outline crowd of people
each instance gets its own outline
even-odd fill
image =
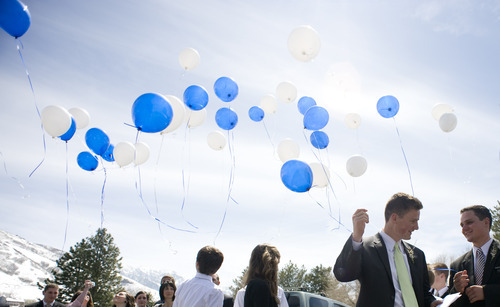
[[[347,240],[334,266],[333,272],[338,281],[345,282],[358,280],[360,285],[357,306],[396,307],[436,307],[448,296],[452,299],[445,303],[457,307],[472,306],[499,307],[500,303],[500,243],[491,237],[492,216],[489,209],[479,205],[463,208],[460,212],[460,224],[464,237],[473,245],[472,249],[451,263],[450,268],[444,263],[427,264],[423,251],[403,240],[410,240],[413,231],[418,230],[418,223],[423,205],[417,198],[404,193],[397,193],[392,196],[385,206],[385,224],[382,230],[373,236],[364,237],[365,226],[370,221],[367,209],[357,209],[353,215],[353,232]],[[278,265],[280,261],[280,253],[276,247],[269,244],[259,244],[252,251],[247,271],[243,279],[244,287],[238,291],[234,298],[223,293],[217,273],[224,259],[223,253],[217,247],[207,246],[200,249],[196,258],[196,276],[176,286],[174,277],[167,275],[162,277],[159,291],[160,299],[153,307],[225,307],[229,306],[242,307],[289,307],[284,290],[278,286]],[[58,285],[49,283],[43,291],[44,299],[25,307],[93,307],[92,297],[89,290],[94,284],[90,281],[85,281],[83,290],[75,293],[68,306],[55,301],[58,295]],[[149,300],[148,293],[140,291],[134,296],[124,291],[116,294],[113,298],[113,307],[147,307]]]

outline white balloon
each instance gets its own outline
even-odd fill
[[[454,110],[450,105],[446,104],[435,104],[432,110],[432,114],[433,118],[437,121],[439,121],[441,117],[444,113],[453,113],[454,111]]]
[[[454,130],[456,128],[457,124],[457,118],[455,114],[453,113],[443,113],[439,120],[439,125],[442,131],[446,132],[450,132]]]
[[[300,153],[300,148],[299,146],[296,142],[289,138],[283,140],[278,144],[277,151],[278,155],[281,161],[284,163],[290,160],[298,158]]]
[[[321,46],[320,39],[318,32],[310,26],[306,25],[298,27],[292,31],[288,39],[288,48],[293,57],[298,60],[304,62],[308,62],[315,58],[318,54]]]
[[[191,128],[199,126],[203,124],[206,119],[207,115],[207,113],[206,108],[196,111],[189,109],[187,109],[186,118],[188,125],[189,128]]]
[[[353,155],[347,160],[346,167],[347,172],[353,177],[358,177],[364,174],[367,169],[367,162],[365,158],[363,156],[359,155]]]
[[[113,155],[116,163],[121,167],[123,167],[133,162],[134,161],[135,153],[135,147],[132,143],[128,142],[121,142],[117,144],[116,144],[113,151]]]
[[[166,95],[165,97],[170,104],[172,108],[173,112],[173,116],[171,121],[170,124],[159,134],[163,134],[171,132],[177,129],[182,123],[184,119],[186,112],[184,104],[180,99],[175,96],[171,95]]]
[[[277,87],[276,93],[279,100],[286,103],[290,103],[294,101],[296,99],[297,95],[297,90],[295,86],[295,85],[290,82],[286,81],[280,83]]]
[[[261,99],[260,106],[264,111],[264,112],[268,114],[272,114],[276,112],[278,103],[276,98],[275,96],[271,94],[267,94]]]
[[[348,113],[345,117],[344,121],[347,127],[351,129],[356,129],[360,126],[361,122],[361,118],[359,114],[355,113]]]
[[[82,108],[76,107],[68,110],[71,115],[72,115],[74,120],[75,120],[76,128],[78,129],[82,129],[86,127],[89,124],[90,120],[90,116],[88,112],[84,109]]]
[[[179,58],[178,56],[179,63],[184,70],[189,71],[187,70],[192,70],[197,67],[200,63],[200,56],[197,50],[196,50],[192,48],[184,48],[179,54]]]
[[[312,186],[315,187],[322,188],[327,186],[329,181],[330,176],[330,172],[327,166],[317,162],[314,162],[309,164],[313,173],[313,181]]]
[[[140,165],[144,163],[149,159],[150,153],[150,146],[143,142],[139,142],[135,144],[135,156],[134,161],[135,165]]]
[[[72,121],[71,119],[71,115],[65,108],[55,105],[51,105],[44,108],[41,113],[41,119],[43,127],[47,133],[53,137],[58,137],[66,133],[70,129]]]
[[[226,143],[226,139],[224,135],[224,134],[219,131],[213,131],[208,134],[207,138],[207,142],[210,148],[214,149],[215,150],[221,150],[225,147]]]

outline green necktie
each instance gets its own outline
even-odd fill
[[[398,278],[403,300],[405,307],[418,307],[418,303],[412,286],[407,268],[402,254],[399,247],[398,242],[394,246],[394,257]]]

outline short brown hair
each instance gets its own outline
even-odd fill
[[[435,263],[431,265],[432,270],[436,272],[438,274],[445,274],[446,279],[448,279],[449,271],[448,267],[446,264],[442,263]]]
[[[492,216],[490,211],[487,207],[480,205],[474,205],[472,206],[466,207],[462,209],[461,208],[460,214],[461,214],[467,211],[473,211],[475,215],[479,218],[480,222],[484,220],[484,218],[489,218],[489,229],[491,229],[492,225]]]
[[[386,205],[385,210],[385,221],[388,222],[392,214],[395,213],[400,217],[403,217],[408,211],[412,209],[417,210],[421,210],[423,207],[421,201],[417,198],[405,193],[400,192],[393,195],[389,200]]]
[[[222,264],[224,257],[222,252],[218,248],[211,246],[205,246],[199,250],[196,260],[198,264],[198,268],[200,273],[208,275],[212,275],[218,271]]]
[[[54,283],[48,283],[44,288],[43,292],[44,291],[47,291],[49,289],[54,288],[58,290],[59,289],[59,285],[58,285]]]

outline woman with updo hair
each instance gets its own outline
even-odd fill
[[[112,301],[113,303],[112,307],[135,307],[135,301],[134,296],[131,295],[125,291],[121,291],[114,296]]]
[[[280,254],[276,247],[268,244],[258,244],[252,252],[247,272],[244,278],[244,284],[246,285],[246,289],[244,299],[244,307],[277,307],[280,303],[278,296],[278,266],[280,259]]]
[[[167,281],[161,285],[159,293],[160,293],[160,298],[163,303],[155,305],[155,307],[171,307],[173,306],[173,302],[175,298],[176,287],[175,282],[168,280],[170,281]]]

